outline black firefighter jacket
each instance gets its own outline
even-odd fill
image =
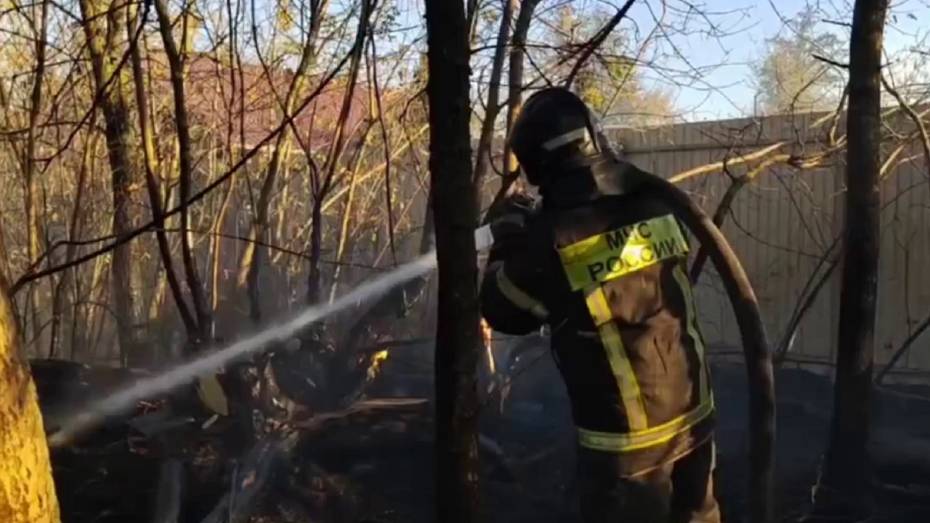
[[[544,197],[541,210],[523,215],[524,228],[494,241],[481,287],[482,315],[496,331],[518,335],[529,333],[546,324],[550,326],[552,351],[567,387],[581,448],[615,454],[619,459],[622,475],[635,475],[682,456],[712,436],[714,405],[686,262],[690,246],[677,219],[659,197],[636,192],[626,195],[597,197],[574,206],[556,206]]]

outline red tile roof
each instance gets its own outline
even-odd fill
[[[282,104],[294,72],[277,68],[271,73],[271,82],[260,64],[243,64],[241,75],[236,71],[235,90],[239,90],[240,77],[244,86],[245,103],[242,111],[239,92],[232,94],[234,83],[230,76],[232,69],[212,56],[198,53],[190,57],[187,62],[188,72],[185,85],[189,118],[194,136],[211,131],[218,139],[225,140],[230,122],[232,126],[232,143],[238,145],[242,126],[245,145],[249,149],[264,138],[280,124],[283,116]],[[332,140],[335,123],[339,116],[345,94],[346,78],[340,75],[297,115],[294,123],[305,143],[313,149],[324,147]],[[173,115],[171,92],[167,66],[162,57],[153,57],[154,99],[157,107],[167,109],[159,114]],[[353,93],[354,100],[348,117],[348,127],[350,131],[362,124],[369,113],[369,93],[361,78]],[[305,83],[304,91],[297,97],[298,105],[319,86],[320,77],[311,77]]]

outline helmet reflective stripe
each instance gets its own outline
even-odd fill
[[[551,151],[568,144],[577,141],[583,141],[588,142],[590,139],[587,128],[579,128],[558,136],[547,141],[542,144],[542,148],[547,151]]]

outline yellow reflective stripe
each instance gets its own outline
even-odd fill
[[[559,253],[566,275],[573,290],[580,290],[594,283],[601,283],[642,269],[671,258],[685,256],[688,251],[688,245],[680,228],[672,214],[662,216],[643,221],[590,237],[559,249]]]
[[[610,365],[618,385],[628,423],[632,430],[638,430],[646,428],[648,424],[644,405],[637,379],[627,356],[619,331],[614,323],[610,322],[598,328],[602,344],[604,345]]]
[[[688,334],[692,338],[698,357],[700,364],[700,368],[698,374],[700,382],[700,399],[703,403],[707,398],[709,394],[709,380],[705,370],[705,349],[702,337],[698,328],[696,311],[692,287],[689,278],[685,273],[682,264],[677,264],[673,271],[673,274],[684,296],[686,307],[686,321]]]
[[[600,284],[595,284],[585,290],[586,303],[593,320],[597,327],[601,343],[604,347],[612,372],[615,377],[628,422],[632,430],[645,429],[648,425],[645,409],[637,379],[631,365],[622,340],[621,336],[608,305],[606,296]]]
[[[690,429],[703,420],[713,412],[714,406],[712,399],[708,399],[691,411],[666,423],[648,429],[626,433],[610,433],[593,431],[579,428],[579,444],[588,449],[610,452],[627,452],[655,446],[667,442]]]
[[[504,296],[516,306],[521,309],[529,312],[539,319],[544,319],[548,317],[548,311],[542,303],[531,296],[515,285],[506,274],[503,266],[496,269],[496,282],[499,289]]]
[[[610,309],[605,292],[599,284],[595,284],[585,289],[585,298],[588,309],[596,328],[604,324],[613,321],[613,314]]]

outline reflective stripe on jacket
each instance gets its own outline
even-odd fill
[[[659,199],[644,194],[604,197],[570,208],[553,208],[544,200],[542,210],[528,218],[525,232],[500,239],[492,249],[481,289],[483,315],[493,328],[504,333],[524,334],[550,324],[552,350],[566,383],[581,446],[600,451],[628,454],[630,473],[654,467],[707,439],[712,430],[714,406],[704,355],[704,344],[697,321],[692,289],[685,270],[689,246],[677,219]]]

